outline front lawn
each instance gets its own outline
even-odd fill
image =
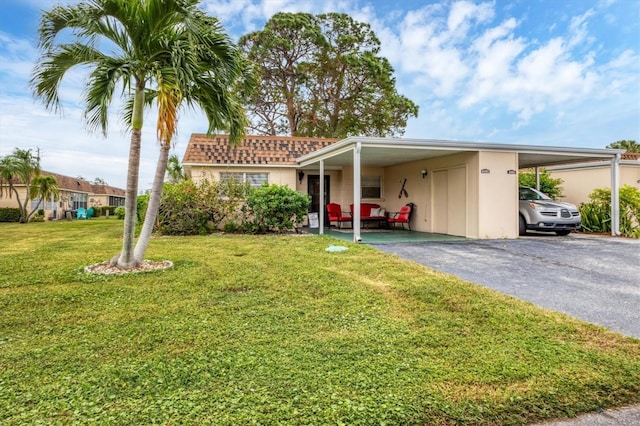
[[[492,424],[519,425],[598,409],[640,403],[640,342],[465,282],[363,246],[348,244],[347,252],[329,253],[323,249],[337,241],[322,236],[221,236],[153,238],[147,256],[153,260],[172,259],[175,268],[161,272],[120,276],[95,276],[82,273],[84,266],[112,258],[121,248],[122,220],[93,219],[82,221],[0,225],[0,423],[12,425],[35,424],[166,424],[407,425]]]

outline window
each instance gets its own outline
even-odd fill
[[[269,173],[242,173],[220,172],[220,180],[224,182],[229,180],[234,179],[239,182],[244,183],[249,183],[250,187],[254,189],[256,188],[260,188],[264,183],[268,183]]]
[[[361,198],[381,198],[381,176],[361,176]]]
[[[113,196],[109,196],[109,206],[124,206],[125,204],[125,197]]]

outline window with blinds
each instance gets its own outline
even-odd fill
[[[381,198],[381,176],[361,176],[361,198]]]
[[[260,188],[263,184],[268,183],[269,177],[269,173],[253,173],[249,172],[243,173],[221,172],[220,175],[220,180],[224,182],[233,179],[241,183],[248,183],[251,188]]]

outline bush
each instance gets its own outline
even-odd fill
[[[307,214],[311,198],[285,186],[279,186],[274,184],[270,185],[266,185],[251,192],[247,199],[246,210],[249,214],[251,218],[245,222],[245,230],[252,233],[272,231],[279,232],[291,229],[295,229],[295,225],[302,222],[303,218]]]
[[[580,211],[582,219],[582,228],[590,232],[611,232],[611,190],[607,188],[595,189],[589,196],[591,202],[580,204]],[[620,233],[625,236],[640,238],[640,191],[636,188],[628,185],[624,185],[619,189],[620,211]]]
[[[137,205],[136,209],[137,221],[139,224],[143,223],[148,205],[150,196],[148,192],[146,194],[138,196],[137,199]]]
[[[121,206],[116,208],[115,209],[114,213],[117,218],[123,220],[125,217],[125,208]]]
[[[539,170],[540,191],[546,194],[553,199],[557,199],[563,197],[561,185],[563,181],[561,178],[553,179],[550,174],[544,167]],[[536,187],[536,177],[535,170],[532,171],[520,172],[518,176],[519,185],[534,188]]]
[[[239,228],[238,224],[243,222],[240,206],[243,195],[248,191],[248,186],[232,180],[222,182],[205,180],[197,184],[190,180],[186,180],[175,183],[166,183],[163,188],[160,206],[156,223],[156,230],[160,233],[166,235],[204,235],[220,229],[234,230]]]
[[[40,214],[39,211],[30,219],[30,222],[43,222],[45,221],[44,216],[44,214]]]
[[[20,209],[16,208],[10,208],[6,207],[8,208],[0,208],[0,222],[19,222],[21,214],[20,213]]]

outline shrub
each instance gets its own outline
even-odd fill
[[[121,206],[116,208],[115,209],[114,213],[118,220],[119,219],[124,219],[125,217],[125,208]]]
[[[149,197],[150,197],[149,193],[146,193],[146,194],[138,196],[137,199],[137,204],[136,211],[137,221],[140,225],[144,220],[149,201]]]
[[[561,178],[553,179],[550,174],[544,167],[539,170],[540,191],[546,194],[553,199],[557,199],[563,197],[561,185],[563,181]],[[534,188],[536,187],[536,175],[534,169],[529,171],[521,172],[518,174],[519,185]]]
[[[265,186],[254,190],[248,195],[246,209],[252,218],[245,222],[245,229],[251,233],[272,231],[281,232],[285,230],[294,229],[296,224],[302,222],[304,215],[307,214],[310,203],[310,197],[287,187],[273,184]]]
[[[6,207],[4,208],[0,208],[0,222],[19,222],[21,214],[20,213],[20,209],[16,208],[10,208]]]
[[[582,218],[582,228],[591,232],[611,232],[611,190],[607,188],[600,189],[595,189],[589,196],[591,202],[580,204],[580,211]],[[619,189],[620,211],[620,233],[623,235],[636,238],[640,238],[640,191],[636,188],[628,185],[624,185]]]
[[[45,221],[44,216],[44,214],[40,214],[40,209],[30,220],[30,222],[43,222]]]
[[[109,216],[113,216],[117,214],[115,212],[118,207],[114,206],[105,206],[103,207],[102,208],[101,215],[107,215],[107,211]]]
[[[197,184],[190,180],[175,183],[166,183],[163,188],[160,206],[156,223],[156,230],[160,233],[166,235],[201,235],[210,233],[223,228],[231,230],[239,228],[237,223],[242,223],[242,218],[238,216],[241,212],[240,206],[243,194],[247,192],[247,185],[239,183],[233,180],[223,181],[205,180]]]

